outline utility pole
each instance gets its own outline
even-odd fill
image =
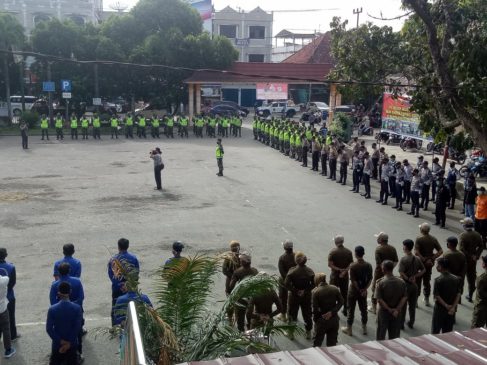
[[[49,123],[51,126],[53,122],[53,118],[52,99],[52,93],[50,92],[48,92],[48,101],[49,119]],[[51,81],[52,76],[51,73],[51,63],[48,59],[47,64],[47,78],[50,83]]]
[[[353,9],[353,14],[357,16],[357,21],[356,26],[358,29],[359,25],[359,21],[360,15],[363,11],[363,9],[361,8],[355,8],[357,9]]]
[[[3,59],[4,63],[3,65],[4,67],[6,95],[8,111],[8,118],[10,123],[12,123],[12,110],[10,94],[10,85],[9,68],[9,64],[8,59],[9,55],[8,53],[4,53]],[[8,50],[8,46],[5,42],[4,49]]]

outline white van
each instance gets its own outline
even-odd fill
[[[22,97],[20,96],[12,96],[10,97],[12,112],[14,116],[20,116],[22,112]],[[34,96],[24,96],[25,108],[26,110],[30,110],[32,107],[34,103],[38,98]]]

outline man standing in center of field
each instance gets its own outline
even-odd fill
[[[424,300],[425,306],[429,307],[430,305],[429,299],[431,292],[431,281],[432,269],[435,263],[435,260],[443,254],[443,251],[438,241],[434,236],[430,235],[431,226],[427,223],[422,223],[419,227],[421,235],[416,238],[415,247],[415,255],[421,259],[426,270],[424,275],[418,279],[418,296],[420,295],[421,289],[422,282],[424,286],[423,292],[424,294]]]
[[[348,294],[349,278],[349,270],[350,266],[353,262],[353,255],[351,251],[344,246],[344,238],[341,234],[334,237],[334,242],[336,246],[329,254],[328,259],[328,265],[331,269],[330,284],[338,287],[343,298],[347,298]],[[347,316],[347,304],[345,303],[343,307],[343,312],[344,316]]]
[[[376,315],[377,299],[375,296],[377,283],[384,275],[382,268],[382,263],[387,260],[392,261],[395,267],[399,260],[396,249],[392,246],[388,244],[388,236],[385,232],[381,232],[375,236],[377,237],[377,243],[378,245],[375,251],[375,255],[376,267],[374,273],[372,288],[372,304],[369,311]]]
[[[217,165],[219,169],[219,172],[215,175],[219,176],[223,176],[223,161],[224,151],[221,138],[218,138],[217,140],[216,153]]]

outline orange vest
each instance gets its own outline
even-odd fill
[[[487,194],[481,194],[477,196],[476,204],[477,204],[475,217],[476,219],[480,219],[482,220],[487,219]]]

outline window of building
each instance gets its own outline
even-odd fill
[[[265,57],[264,54],[249,54],[248,57],[248,61],[251,62],[264,62]]]
[[[237,26],[235,25],[220,25],[220,35],[224,36],[228,38],[236,38],[237,36]]]
[[[249,26],[249,38],[252,39],[264,39],[265,37],[265,26]]]

